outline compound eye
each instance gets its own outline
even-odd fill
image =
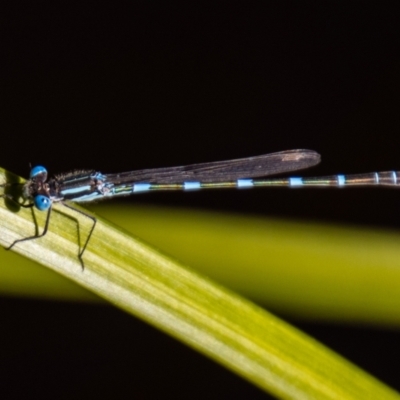
[[[51,201],[49,197],[42,195],[36,195],[34,199],[34,203],[36,208],[41,211],[43,211],[48,210],[51,205]]]
[[[47,169],[42,166],[37,166],[33,168],[32,168],[30,172],[30,179],[35,178],[45,181],[47,178]]]

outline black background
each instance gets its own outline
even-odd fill
[[[398,16],[392,3],[284,1],[265,4],[261,1],[233,2],[136,2],[107,3],[39,2],[30,5],[16,2],[0,11],[0,148],[1,166],[25,177],[30,165],[43,164],[53,173],[83,168],[111,172],[194,163],[249,156],[295,148],[310,148],[322,153],[323,163],[308,174],[327,174],[399,169],[400,122],[398,109],[400,96]],[[189,349],[115,309],[101,307],[1,299],[2,340],[7,349],[0,358],[1,382],[10,398],[57,394],[57,398],[112,397],[157,398],[162,395],[198,398],[241,395],[256,398],[266,398],[262,392]],[[277,190],[269,191],[234,191],[152,194],[121,201],[196,208],[397,229],[400,224],[398,209],[399,194],[394,190],[353,189],[345,190]],[[397,368],[399,352],[398,333],[352,327],[323,326],[296,322],[301,328],[399,390]]]

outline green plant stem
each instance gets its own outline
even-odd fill
[[[257,306],[203,277],[103,221],[99,220],[84,257],[85,269],[82,269],[77,257],[78,250],[77,237],[83,242],[91,223],[89,219],[61,205],[55,205],[49,232],[42,239],[26,241],[15,246],[15,251],[53,269],[119,307],[155,326],[208,356],[267,391],[281,398],[296,399],[400,399],[398,394],[366,373],[307,336]],[[24,209],[12,213],[2,202],[0,206],[0,243],[5,247],[18,238],[30,236],[34,232],[31,211]],[[39,226],[43,226],[44,216],[36,212]],[[79,220],[79,233],[75,222]]]

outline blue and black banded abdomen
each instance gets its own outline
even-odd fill
[[[111,197],[122,196],[153,191],[170,191],[177,190],[188,191],[206,189],[212,189],[235,188],[241,189],[263,187],[287,187],[291,188],[312,187],[335,187],[358,186],[374,186],[378,185],[396,187],[400,184],[400,177],[399,172],[393,171],[386,172],[377,172],[364,174],[344,175],[337,175],[317,177],[292,177],[257,179],[250,179],[246,178],[222,182],[212,182],[190,181],[175,183],[133,182],[114,182],[109,178],[110,176],[95,172],[87,173],[76,173],[63,177],[63,181],[59,193],[60,198],[77,202],[84,202],[95,201]]]

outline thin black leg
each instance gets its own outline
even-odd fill
[[[97,222],[96,218],[86,213],[75,208],[64,202],[61,202],[63,205],[72,210],[91,219],[94,222],[91,228],[84,244],[78,253],[78,257],[82,267],[82,271],[84,268],[83,255],[86,249],[91,237]],[[45,224],[43,232],[40,235],[38,232],[38,228],[36,234],[25,238],[15,240],[9,247],[5,248],[7,250],[11,249],[18,243],[39,238],[45,236],[48,230],[52,206],[48,210]],[[1,194],[0,198],[4,197],[21,207],[26,208],[32,208],[34,205],[34,203],[26,204],[20,203],[13,198],[13,196],[6,194]],[[77,219],[78,231],[79,233],[79,221]]]
[[[46,223],[45,221],[45,226],[42,233],[16,240],[8,247],[4,249],[9,250],[16,244],[22,242],[39,238],[45,236],[46,232],[47,234],[49,224],[52,207],[50,205],[50,207],[47,212]],[[32,207],[32,205],[26,205],[28,206],[23,206],[26,207]]]
[[[83,254],[86,249],[91,237],[97,222],[97,219],[94,217],[76,208],[75,208],[64,202],[61,202],[64,206],[89,218],[93,221],[93,225],[92,226],[85,242],[83,246],[82,245],[82,250],[79,250],[78,257],[81,263],[82,269],[83,271],[84,269]],[[79,228],[79,222],[77,219],[78,228],[78,232],[80,231]]]

